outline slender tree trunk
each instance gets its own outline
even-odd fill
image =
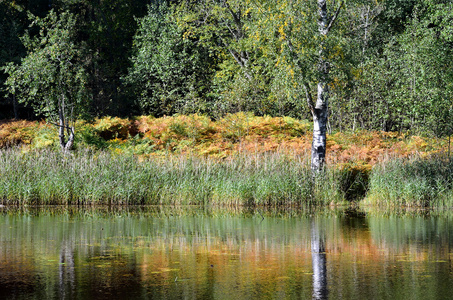
[[[316,103],[314,103],[311,94],[309,84],[304,78],[302,84],[306,94],[306,98],[308,105],[313,117],[314,126],[311,156],[311,168],[314,173],[321,171],[324,167],[326,154],[326,137],[328,122],[329,76],[330,63],[328,61],[328,52],[326,48],[325,41],[330,30],[334,24],[338,16],[343,5],[343,1],[340,0],[336,10],[329,18],[327,11],[327,0],[317,0],[319,16],[318,23],[318,31],[322,41],[320,45],[318,66],[317,67],[318,75],[317,96]],[[286,40],[292,55],[295,56],[294,48],[290,40]]]
[[[72,126],[70,127],[68,127],[69,135],[68,140],[65,146],[64,151],[65,152],[67,152],[71,150],[73,146],[74,142],[74,136],[75,138],[74,131],[74,127]]]
[[[317,98],[316,105],[313,112],[313,121],[314,125],[313,132],[313,137],[311,155],[311,167],[313,171],[319,171],[323,168],[325,163],[326,149],[326,138],[328,115],[328,89],[327,82],[323,81],[318,83],[318,93]]]
[[[18,113],[18,105],[17,100],[15,94],[13,94],[12,97],[13,110],[14,114],[14,119],[18,120],[17,119],[19,118]]]
[[[64,96],[62,96],[62,100],[59,107],[59,141],[62,151],[66,153],[72,149],[74,141],[74,128],[73,126],[69,127],[69,123],[66,121],[65,116],[65,105]],[[66,142],[65,135],[65,130],[67,130],[68,134],[68,139]]]
[[[368,32],[369,22],[370,6],[367,6],[367,10],[366,13],[364,12],[365,25],[364,30],[364,41],[362,49],[362,60],[365,56],[365,51],[368,45]]]
[[[65,143],[66,145],[65,138],[65,125],[64,114],[61,107],[59,109],[59,140],[60,146],[63,152],[65,149]]]
[[[326,153],[326,138],[328,115],[328,105],[329,91],[328,84],[329,64],[327,60],[327,55],[324,43],[322,42],[319,52],[318,73],[319,74],[317,90],[317,98],[316,103],[312,111],[314,125],[313,134],[311,165],[312,170],[317,172],[324,168]],[[326,0],[318,0],[319,21],[318,26],[318,30],[324,41],[336,17],[336,14],[329,23]]]

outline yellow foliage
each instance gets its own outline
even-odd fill
[[[50,127],[43,121],[39,122],[34,122],[22,120],[2,120],[0,123],[0,148],[4,148],[22,145],[30,145],[34,137],[44,128]]]
[[[251,113],[229,114],[216,122],[205,116],[194,114],[157,118],[142,116],[130,119],[112,118],[108,117],[96,120],[92,123],[77,122],[76,137],[78,128],[91,132],[103,141],[101,147],[109,149],[113,152],[119,154],[127,152],[142,156],[165,156],[171,153],[185,154],[225,158],[240,152],[282,152],[291,155],[309,156],[311,147],[311,122],[285,117],[255,116]],[[430,139],[417,136],[408,137],[403,134],[393,132],[369,131],[362,131],[354,133],[337,133],[327,136],[327,164],[356,164],[368,168],[380,161],[393,157],[427,156],[447,149],[448,144],[435,139]],[[54,126],[41,122],[2,120],[0,124],[0,149],[18,145],[33,148],[49,147],[58,144],[58,135]]]
[[[133,127],[130,120],[118,118],[118,117],[105,117],[101,119],[96,119],[94,124],[94,128],[102,138],[108,140],[116,138],[120,138],[124,139],[128,138],[128,134],[134,134]]]

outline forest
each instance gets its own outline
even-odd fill
[[[361,129],[404,132],[434,136],[445,136],[451,133],[453,78],[453,1],[435,0],[379,0],[327,1],[331,25],[328,35],[319,35],[318,3],[314,1],[289,0],[269,1],[241,0],[166,1],[108,0],[1,0],[0,5],[0,119],[19,119],[58,118],[58,107],[63,106],[63,112],[74,119],[110,116],[126,117],[144,115],[156,117],[196,113],[219,119],[227,114],[242,111],[252,112],[257,116],[284,116],[311,120],[310,107],[306,97],[316,98],[317,83],[322,79],[329,89],[328,132]]]

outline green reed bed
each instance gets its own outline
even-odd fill
[[[368,195],[362,203],[367,204],[382,206],[438,207],[453,207],[453,162],[445,156],[437,156],[428,158],[398,159],[387,162],[374,167],[370,178]]]
[[[308,162],[300,158],[288,157],[282,154],[254,155],[244,155],[221,160],[170,156],[164,159],[160,158],[143,160],[130,155],[117,155],[106,152],[81,151],[65,156],[58,152],[46,151],[22,153],[19,149],[0,150],[0,203],[5,204],[30,205],[53,204],[139,204],[154,205],[158,204],[187,205],[209,204],[216,205],[296,205],[337,203],[343,200],[343,194],[339,185],[340,172],[328,171],[320,175],[320,179],[313,181]]]

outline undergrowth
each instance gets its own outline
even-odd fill
[[[163,157],[170,154],[206,157],[225,158],[238,154],[251,153],[284,152],[290,155],[308,155],[311,147],[311,122],[304,120],[298,120],[288,117],[259,117],[249,113],[240,112],[235,114],[228,114],[224,118],[214,121],[208,117],[195,114],[156,118],[145,116],[126,119],[107,117],[89,122],[79,121],[76,125],[76,140],[75,147],[79,149],[105,150],[120,154],[130,154],[145,157]],[[349,166],[359,165],[359,169],[370,169],[375,164],[390,156],[395,157],[408,157],[416,153],[421,156],[425,156],[446,150],[448,144],[446,140],[407,135],[391,132],[381,132],[362,131],[353,133],[338,132],[327,136],[327,158],[329,164]],[[0,149],[20,146],[26,150],[45,149],[58,149],[58,137],[57,128],[44,122],[37,122],[4,120],[0,122]]]

